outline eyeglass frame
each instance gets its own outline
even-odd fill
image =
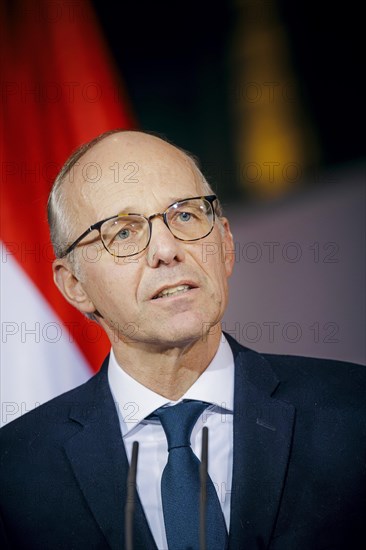
[[[122,212],[118,214],[99,221],[92,225],[77,238],[59,257],[61,259],[65,257],[74,250],[77,245],[91,232],[97,230],[99,233],[99,237],[106,251],[113,256],[118,258],[131,257],[141,253],[142,252],[147,249],[150,243],[152,234],[152,225],[151,220],[157,217],[161,217],[164,223],[173,236],[177,239],[184,242],[192,242],[200,240],[208,236],[212,231],[214,227],[216,217],[213,202],[217,200],[217,196],[213,194],[213,195],[190,197],[176,201],[171,204],[161,213],[155,213],[147,217],[141,214],[131,212],[127,213]],[[101,226],[108,221],[123,216],[139,216],[143,218],[148,222],[149,228],[149,236],[148,241],[145,247],[137,252],[123,256],[115,255],[108,249],[103,240],[101,233]],[[212,210],[212,226],[209,232],[201,237],[193,239],[183,239],[175,236],[168,224],[167,217],[167,211],[176,204],[197,199],[204,199],[209,202]]]

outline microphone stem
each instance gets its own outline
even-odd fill
[[[200,550],[206,550],[206,516],[207,494],[207,486],[208,464],[208,428],[204,427],[202,430],[201,465],[200,463],[200,531],[199,529],[200,537]]]
[[[135,505],[136,495],[136,480],[137,466],[138,452],[139,442],[133,442],[132,453],[131,461],[127,479],[127,495],[125,507],[125,550],[133,550],[133,522]]]

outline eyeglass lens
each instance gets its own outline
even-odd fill
[[[148,220],[142,216],[133,214],[122,215],[104,223],[101,228],[101,236],[105,246],[112,255],[122,257],[133,255],[145,249],[150,239],[150,226]],[[194,240],[202,238],[208,234],[211,230],[213,225],[213,210],[210,202],[205,199],[199,198],[176,203],[167,209],[165,213],[166,222],[170,230],[175,237],[181,240]]]

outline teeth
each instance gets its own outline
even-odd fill
[[[160,298],[180,293],[185,292],[190,289],[190,285],[180,285],[178,286],[169,288],[162,291],[156,296],[156,298]]]

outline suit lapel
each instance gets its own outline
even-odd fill
[[[120,430],[118,417],[108,383],[107,376],[107,359],[100,372],[89,382],[90,386],[86,399],[72,407],[70,414],[70,420],[80,424],[80,431],[66,442],[65,451],[70,463],[77,481],[88,505],[111,549],[119,549],[124,547],[124,510],[126,499],[126,490],[128,467],[128,462]],[[134,544],[136,548],[156,548],[155,544],[139,499],[137,496],[134,526]]]
[[[266,359],[259,354],[240,347],[230,339],[235,358],[234,428],[234,447],[229,548],[233,550],[239,548],[256,548],[260,550],[267,547],[275,524],[281,498],[289,457],[295,410],[293,406],[275,399],[271,396],[279,383]]]

